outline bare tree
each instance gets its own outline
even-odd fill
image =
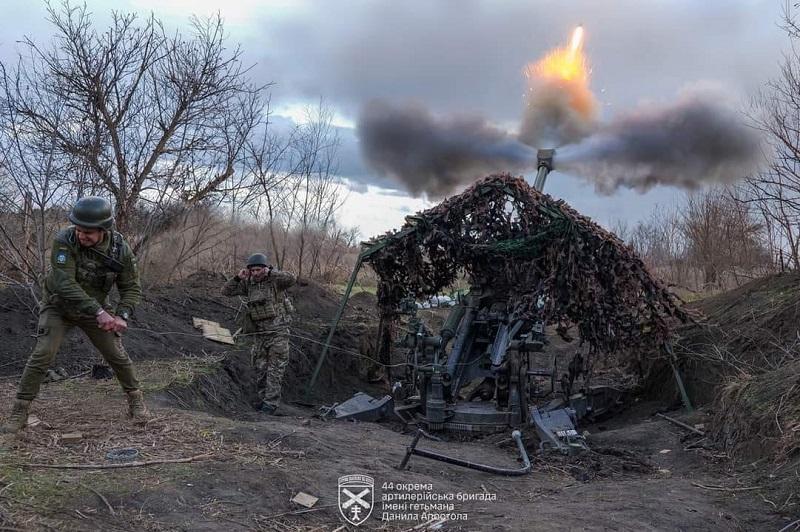
[[[688,284],[686,265],[686,248],[681,229],[681,223],[677,208],[657,207],[646,220],[640,221],[630,229],[624,231],[628,235],[624,238],[652,270],[672,284],[683,286]]]
[[[688,194],[672,208],[657,208],[648,219],[640,221],[631,229],[617,223],[625,239],[652,270],[673,285],[690,291],[728,288],[770,271],[772,267],[766,227],[745,201],[741,201],[733,190],[718,187]]]
[[[724,189],[711,189],[687,195],[682,210],[682,228],[687,248],[687,257],[691,264],[703,273],[703,285],[705,289],[724,288],[723,277],[726,274],[733,277],[737,285],[741,284],[740,277],[751,278],[751,272],[760,270],[771,263],[771,259],[763,244],[763,226],[754,220],[746,208],[738,202]]]
[[[143,272],[149,282],[156,284],[162,282],[171,282],[181,278],[194,271],[212,270],[214,265],[211,261],[214,249],[224,246],[230,239],[234,229],[219,213],[215,206],[201,204],[181,215],[168,232],[161,233],[153,239],[140,260]]]
[[[770,81],[762,92],[753,101],[753,123],[766,134],[770,163],[766,170],[748,178],[738,195],[740,201],[752,204],[763,219],[768,229],[769,245],[773,250],[773,257],[783,267],[800,268],[800,54],[797,47],[800,31],[794,15],[794,8],[787,5],[783,16],[784,28],[788,33],[791,46],[784,56],[778,77]]]
[[[297,201],[300,207],[298,215],[299,219],[297,257],[298,277],[302,277],[305,266],[309,276],[314,276],[319,266],[320,253],[325,242],[335,230],[334,217],[346,198],[342,191],[341,181],[337,176],[337,153],[340,140],[332,124],[333,115],[332,110],[321,102],[316,109],[308,111],[307,121],[297,139],[297,151],[301,154],[298,172]]]
[[[284,208],[291,191],[289,184],[298,171],[298,158],[293,150],[299,130],[297,126],[282,134],[273,131],[269,120],[265,120],[261,128],[250,140],[247,145],[249,186],[245,183],[240,184],[239,191],[246,191],[238,202],[243,206],[250,206],[255,219],[261,221],[265,220],[269,231],[269,239],[278,267],[283,268],[285,253],[277,253],[281,249],[285,249],[285,235],[281,232],[282,220],[286,218]]]
[[[81,174],[80,170],[71,159],[62,155],[58,150],[56,140],[52,137],[38,135],[32,122],[13,106],[15,92],[9,85],[8,73],[0,63],[0,78],[3,91],[0,95],[0,214],[0,249],[7,265],[15,279],[23,283],[38,284],[46,272],[48,240],[55,224],[49,209],[60,206],[74,191],[74,183],[67,177]],[[62,101],[42,102],[48,106],[54,123],[61,127],[66,127],[63,118],[66,112]]]
[[[59,153],[91,171],[89,183],[81,183],[82,190],[106,193],[115,199],[118,228],[127,230],[136,209],[142,201],[158,205],[177,201],[192,205],[213,193],[241,167],[246,138],[262,118],[263,87],[252,84],[242,63],[240,49],[226,49],[226,37],[220,17],[191,19],[191,35],[169,34],[154,16],[142,20],[131,14],[113,13],[111,26],[101,32],[94,27],[86,7],[74,7],[67,1],[57,6],[48,5],[48,19],[56,32],[51,45],[40,45],[28,38],[22,42],[26,50],[2,81],[10,109],[23,118],[32,135],[52,141]]]
[[[321,101],[317,107],[307,109],[305,121],[282,135],[269,132],[268,126],[248,145],[249,174],[251,178],[250,191],[242,195],[245,199],[240,203],[249,205],[253,216],[267,225],[275,262],[280,268],[293,268],[300,276],[317,277],[321,275],[324,264],[328,263],[325,253],[332,241],[344,240],[346,232],[337,226],[335,216],[345,200],[345,192],[337,172],[339,138],[332,123],[333,112]]]

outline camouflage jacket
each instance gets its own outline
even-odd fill
[[[134,254],[120,233],[113,231],[106,232],[103,241],[91,248],[80,246],[73,225],[57,233],[51,251],[51,266],[44,283],[43,300],[44,305],[56,307],[60,312],[76,315],[95,315],[107,302],[108,295],[115,284],[118,288],[120,300],[115,311],[119,315],[130,314],[141,299],[141,287]]]
[[[287,307],[285,290],[295,283],[295,277],[290,273],[274,269],[270,269],[264,278],[259,281],[255,281],[248,279],[240,279],[238,275],[227,281],[222,290],[222,294],[228,296],[245,296],[247,300],[247,317],[254,322],[279,319],[287,321]]]

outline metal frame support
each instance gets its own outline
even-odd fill
[[[694,410],[679,370],[677,366],[677,358],[672,348],[672,344],[670,340],[668,340],[663,344],[663,348],[668,355],[670,365],[674,375],[678,389],[687,412],[691,414]]]
[[[320,372],[328,353],[333,336],[342,316],[354,284],[363,262],[363,257],[364,253],[360,253],[357,259],[353,270],[348,281],[343,297],[331,323],[328,335],[317,363],[305,392],[306,399],[310,398]]]
[[[522,441],[522,436],[519,430],[512,431],[512,437],[516,443],[521,458],[523,462],[523,467],[516,469],[502,468],[478,463],[445,455],[431,451],[416,448],[421,436],[424,434],[421,429],[417,431],[411,443],[406,450],[406,454],[397,469],[404,470],[407,466],[411,456],[415,455],[459,466],[484,472],[506,476],[520,476],[528,474],[531,470],[531,463],[524,445]]]
[[[416,230],[416,226],[411,226],[393,235],[383,238],[377,242],[362,250],[357,259],[339,306],[331,322],[329,331],[321,353],[306,389],[305,394],[306,400],[309,399],[319,376],[322,367],[329,351],[331,342],[336,329],[340,321],[359,271],[365,260],[383,248],[395,239],[404,237]],[[361,246],[367,246],[366,243]]]

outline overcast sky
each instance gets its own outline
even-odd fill
[[[342,219],[346,225],[359,225],[365,237],[399,226],[404,216],[425,206],[424,200],[390,192],[386,180],[378,178],[361,162],[353,124],[362,105],[374,98],[423,104],[436,114],[477,113],[502,127],[515,130],[520,120],[524,87],[522,68],[551,48],[565,43],[576,24],[585,25],[586,50],[592,69],[592,87],[602,104],[602,115],[607,118],[646,102],[669,102],[685,87],[710,82],[721,86],[745,107],[748,99],[776,72],[788,40],[778,26],[784,2],[777,0],[617,0],[613,1],[379,0],[225,0],[87,0],[100,22],[112,8],[154,13],[173,26],[184,25],[191,13],[206,14],[221,11],[234,42],[240,42],[259,82],[274,82],[273,105],[277,112],[291,118],[299,117],[302,107],[323,98],[334,107],[343,140],[341,172],[353,185]],[[545,189],[606,225],[618,217],[632,222],[647,216],[657,203],[668,204],[683,192],[660,187],[643,195],[628,190],[604,197],[576,178],[553,173]],[[30,0],[4,0],[0,28],[0,56],[6,61],[13,53],[16,40],[27,34],[37,40],[47,39],[51,32],[44,21],[43,5]]]

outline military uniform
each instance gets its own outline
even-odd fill
[[[251,352],[251,362],[256,374],[260,397],[265,405],[276,408],[280,399],[283,379],[289,358],[289,323],[290,317],[287,308],[285,289],[295,284],[295,278],[292,274],[274,269],[270,269],[261,280],[241,279],[236,275],[223,286],[222,293],[227,296],[245,296],[247,300],[247,310],[244,316],[245,332],[254,333],[254,341]]]
[[[109,291],[116,284],[121,297],[115,314],[126,318],[140,300],[141,288],[134,253],[119,233],[109,230],[102,241],[92,248],[85,248],[78,243],[74,226],[59,232],[54,240],[51,255],[51,268],[45,281],[37,332],[37,343],[28,361],[18,388],[17,399],[31,401],[36,397],[47,370],[52,363],[67,331],[75,325],[83,331],[113,369],[125,392],[137,391],[139,387],[131,362],[121,343],[121,337],[116,333],[103,330],[97,324],[96,315],[106,304]]]

